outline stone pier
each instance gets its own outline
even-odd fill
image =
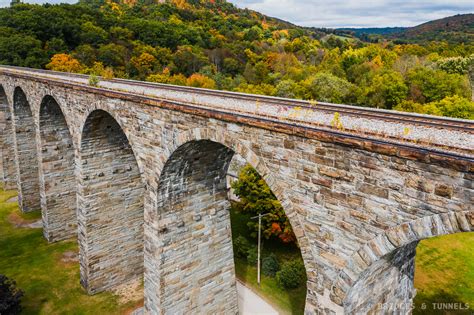
[[[420,240],[448,234],[474,231],[474,122],[406,114],[401,121],[392,117],[390,112],[341,106],[339,116],[344,128],[335,128],[331,123],[335,113],[324,106],[295,107],[292,102],[278,99],[120,80],[101,80],[98,87],[89,86],[87,76],[0,67],[0,116],[1,180],[8,188],[16,179],[21,209],[25,212],[42,208],[44,234],[48,242],[78,236],[81,282],[89,294],[112,289],[131,280],[144,279],[144,314],[234,314],[238,311],[226,177],[230,161],[236,154],[256,169],[281,203],[297,237],[307,274],[306,314],[410,313],[409,306],[414,295],[413,277],[416,246]]]

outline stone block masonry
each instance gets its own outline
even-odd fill
[[[154,272],[159,280],[160,286],[154,305],[159,305],[159,312],[166,314],[198,313],[205,314],[238,314],[238,308],[229,211],[230,204],[227,199],[226,174],[227,168],[233,155],[232,151],[220,144],[206,140],[188,142],[178,148],[168,160],[160,177],[158,192],[158,233],[161,251],[158,260],[160,264]]]
[[[15,88],[14,101],[13,107],[14,117],[13,129],[15,133],[15,156],[17,163],[17,170],[19,202],[20,208],[23,212],[27,212],[40,209],[39,181],[36,136],[35,132],[36,128],[32,110],[29,104],[26,96],[21,88]]]
[[[78,165],[79,171],[78,216],[81,274],[81,281],[90,294],[109,289],[143,275],[143,203],[144,187],[133,152],[124,133],[114,119],[104,111],[98,110],[91,113],[85,124],[81,141],[81,151]]]
[[[4,89],[0,86],[0,148],[1,146],[0,162],[2,170],[0,179],[5,189],[15,189],[17,184],[16,175],[17,172],[15,164],[14,141],[12,115]]]
[[[367,135],[357,138],[340,130],[330,131],[282,121],[272,121],[257,115],[244,115],[161,98],[138,94],[121,81],[121,91],[90,87],[67,75],[32,75],[30,71],[0,69],[0,79],[14,123],[15,160],[18,166],[18,185],[24,210],[30,209],[42,199],[42,210],[47,218],[44,223],[45,235],[65,235],[72,232],[77,221],[80,252],[81,281],[89,293],[107,290],[133,278],[144,276],[145,314],[237,313],[237,299],[226,186],[227,169],[233,154],[238,154],[259,172],[282,204],[298,239],[307,273],[306,314],[331,314],[377,312],[377,305],[412,301],[413,293],[413,261],[417,242],[425,238],[474,230],[474,158],[468,149],[447,147],[443,152],[414,144],[386,143]],[[76,218],[57,204],[73,204],[72,190],[77,192]],[[472,141],[472,131],[451,131],[451,135]],[[429,135],[443,137],[443,129],[432,128]],[[70,165],[74,156],[74,173]]]
[[[46,227],[43,231],[46,239],[51,242],[76,237],[77,233],[76,196],[77,191],[76,182],[76,178],[74,174],[74,154],[72,138],[63,114],[55,100],[51,97],[46,97],[41,104],[39,119],[40,132],[36,140],[39,144],[39,162],[41,206],[43,221]]]

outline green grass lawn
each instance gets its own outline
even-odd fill
[[[119,297],[109,293],[102,293],[91,296],[87,295],[79,283],[79,263],[66,263],[61,261],[64,251],[78,251],[77,240],[72,240],[48,244],[42,235],[42,229],[18,228],[11,223],[12,219],[17,220],[36,220],[41,217],[39,211],[26,214],[19,213],[17,202],[5,202],[10,198],[15,196],[17,192],[11,191],[4,192],[0,190],[0,274],[3,274],[17,282],[17,286],[23,290],[25,294],[22,300],[23,314],[126,314],[133,310],[141,301],[122,304],[118,302]]]
[[[417,289],[417,294],[415,298],[415,307],[414,314],[448,314],[448,313],[433,309],[433,303],[452,303],[469,304],[472,310],[460,311],[454,311],[450,314],[473,314],[474,310],[474,233],[459,233],[425,240],[420,243],[417,248],[415,267],[415,286]],[[421,309],[424,302],[425,310]]]
[[[262,275],[261,280],[261,285],[257,285],[257,268],[248,264],[247,260],[243,258],[235,258],[235,266],[237,278],[243,282],[276,308],[283,314],[303,314],[304,310],[306,294],[306,284],[294,289],[288,290],[279,286],[275,278]],[[280,263],[301,257],[300,250],[295,246],[285,245],[278,241],[264,241],[263,245],[262,256],[274,253],[277,257]],[[232,233],[233,239],[241,235],[247,238],[251,244],[256,243],[255,239],[248,237],[250,232],[246,225],[250,216],[231,209]]]
[[[40,218],[39,211],[26,214],[20,213],[16,202],[5,202],[17,194],[13,191],[0,191],[0,274],[4,274],[17,282],[17,286],[25,292],[22,302],[25,314],[127,314],[138,306],[142,301],[129,302],[121,305],[119,297],[111,293],[102,293],[91,296],[87,295],[79,283],[79,263],[66,263],[61,261],[64,252],[77,250],[77,242],[73,240],[49,244],[44,240],[41,229],[17,228],[11,223],[19,220],[32,221]],[[474,307],[474,233],[460,233],[422,241],[417,249],[415,283],[418,292],[416,297],[414,314],[449,314],[432,310],[432,303],[455,302],[468,304]],[[256,282],[256,266],[249,266],[245,259],[237,258],[235,261],[237,277],[262,296],[283,313],[290,314],[303,314],[306,291],[305,285],[291,291],[281,288],[273,277],[262,276],[262,282],[259,287]],[[276,242],[265,241],[263,245],[263,256],[272,252],[277,255],[280,262],[300,257],[299,249]],[[231,211],[233,239],[240,235],[246,236],[250,234],[246,224],[248,216]],[[472,314],[472,310],[464,312],[457,311],[451,314]],[[425,302],[426,310],[420,309]],[[248,238],[251,243],[256,239]]]

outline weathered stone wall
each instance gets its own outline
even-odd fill
[[[344,303],[345,311],[349,314],[411,314],[413,306],[411,302],[415,294],[414,283],[415,259],[416,247],[418,243],[417,241],[397,249],[391,253],[383,257],[366,269],[348,293]]]
[[[82,280],[90,292],[111,287],[130,277],[138,276],[141,271],[137,265],[140,239],[139,232],[135,236],[136,242],[128,242],[129,222],[135,222],[134,227],[144,224],[145,310],[151,314],[173,306],[161,296],[174,297],[184,305],[191,300],[177,294],[180,284],[199,295],[208,289],[210,299],[216,287],[201,286],[189,273],[172,271],[167,256],[181,259],[172,263],[196,271],[205,264],[185,265],[195,261],[195,254],[220,252],[210,248],[212,241],[202,242],[193,255],[179,256],[179,252],[172,251],[173,243],[164,244],[164,240],[174,240],[181,231],[204,224],[203,232],[210,240],[224,236],[221,221],[203,216],[197,221],[183,214],[206,212],[211,199],[194,197],[194,193],[185,198],[184,191],[198,186],[206,197],[210,192],[209,186],[195,180],[192,174],[184,176],[185,165],[179,166],[181,182],[193,185],[172,187],[177,199],[163,212],[163,193],[159,182],[166,164],[171,166],[175,151],[187,143],[208,140],[219,144],[240,155],[261,174],[282,204],[298,239],[308,276],[306,313],[343,313],[346,298],[354,284],[363,282],[365,272],[386,256],[415,241],[438,235],[474,230],[474,212],[473,167],[471,162],[448,159],[412,149],[385,148],[367,139],[362,150],[358,144],[331,142],[326,134],[296,133],[296,126],[290,130],[265,124],[261,120],[191,109],[172,103],[151,101],[121,93],[30,78],[26,79],[0,75],[0,83],[6,86],[7,95],[13,95],[14,86],[21,86],[27,93],[32,107],[38,109],[44,96],[51,95],[58,103],[68,122],[76,149],[79,198],[78,205]],[[97,132],[90,132],[86,118],[97,108],[110,114],[126,136],[129,145],[120,149],[113,137],[108,135],[107,123],[94,119]],[[143,197],[144,218],[138,219],[138,206],[131,211],[122,211],[135,202],[125,203],[125,196],[137,198]],[[175,218],[183,217],[184,226],[178,227],[178,221],[172,221],[170,230],[163,232],[163,213]],[[114,165],[131,165],[132,169],[118,179],[113,172]],[[219,189],[213,192],[216,212],[225,213]],[[212,173],[210,164],[191,161],[196,175],[206,169]],[[225,181],[225,173],[214,173],[215,188]],[[135,219],[122,220],[124,213],[133,213]],[[134,186],[140,176],[145,187]],[[214,261],[205,270],[211,275]],[[230,255],[223,247],[221,255]],[[80,138],[84,124],[83,142]],[[177,291],[166,292],[168,287]],[[130,275],[131,268],[138,271]],[[226,165],[219,162],[212,166]],[[230,282],[221,287],[227,289]]]
[[[15,148],[15,157],[17,161],[18,192],[19,204],[20,208],[23,212],[27,212],[40,209],[39,177],[38,170],[38,166],[35,123],[32,110],[25,94],[19,87],[15,89],[13,109],[14,113]]]
[[[81,272],[81,282],[89,293],[96,293],[113,287],[143,275],[143,200],[144,188],[134,154],[125,135],[115,120],[107,113],[101,110],[92,112],[85,124],[82,137],[79,162],[78,218]]]
[[[39,125],[39,136],[37,140],[39,144],[38,152],[40,152],[39,157],[41,167],[39,168],[40,178],[40,189],[42,216],[45,227],[43,231],[46,239],[51,242],[78,236],[77,234],[76,193],[77,193],[76,178],[74,172],[74,150],[71,136],[63,114],[57,103],[53,98],[48,96],[44,98],[40,108]]]
[[[14,147],[14,137],[12,127],[12,117],[7,98],[4,90],[2,86],[0,86],[0,141],[1,151],[0,155],[1,161],[0,160],[1,170],[1,180],[5,189],[13,189],[17,187],[16,177],[16,173]]]
[[[229,210],[225,177],[233,152],[224,146],[214,142],[204,140],[185,143],[175,151],[166,164],[160,177],[158,192],[158,226],[160,250],[157,269],[153,271],[158,279],[159,285],[150,310],[154,313],[171,314],[199,313],[204,314],[238,314],[238,309]]]

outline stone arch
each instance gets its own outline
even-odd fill
[[[24,212],[40,209],[39,177],[35,126],[35,122],[32,110],[25,94],[20,87],[16,87],[14,91],[14,100],[13,108],[14,114],[15,148],[17,163],[17,176],[19,200],[20,209]]]
[[[108,112],[101,110],[95,110],[90,113],[83,126],[77,165],[78,171],[78,233],[80,252],[81,282],[90,294],[112,288],[127,281],[141,277],[143,273],[143,198],[145,187],[141,177],[136,158],[128,139],[119,124]]]
[[[12,120],[12,116],[8,100],[7,95],[2,85],[0,85],[0,168],[1,176],[0,180],[2,181],[4,189],[12,189],[16,188],[16,171],[15,167],[14,144],[14,139]]]
[[[51,242],[65,239],[77,236],[76,196],[76,183],[74,163],[74,153],[73,140],[69,128],[62,110],[56,101],[52,96],[48,95],[43,98],[40,106],[39,119],[39,141],[41,145],[39,160],[41,207],[44,227],[43,232],[46,239]]]
[[[424,217],[404,223],[389,229],[369,241],[357,251],[353,255],[346,266],[340,273],[338,279],[333,288],[333,292],[342,292],[343,303],[345,311],[349,313],[362,313],[386,311],[391,312],[397,310],[389,308],[404,306],[408,308],[397,311],[409,311],[414,294],[413,280],[414,270],[414,262],[416,247],[420,240],[450,234],[474,231],[474,211],[461,211],[436,214]]]
[[[83,130],[86,125],[86,122],[93,112],[98,111],[103,111],[105,112],[114,119],[127,139],[128,142],[136,155],[136,160],[141,174],[143,174],[145,169],[144,163],[140,156],[140,152],[135,148],[140,148],[141,144],[138,140],[137,143],[133,131],[132,133],[129,127],[132,125],[132,120],[124,119],[124,117],[117,112],[113,106],[110,101],[98,101],[88,106],[87,106],[84,112],[80,113],[78,133],[77,142],[79,147],[82,142],[82,138],[84,134]]]
[[[218,312],[228,313],[237,312],[234,268],[225,174],[234,153],[239,154],[260,173],[282,204],[292,225],[301,247],[309,249],[308,243],[292,203],[287,195],[285,190],[267,168],[263,160],[245,145],[230,135],[226,131],[207,128],[196,128],[176,135],[164,148],[164,152],[158,157],[161,163],[157,193],[156,213],[149,216],[155,220],[146,223],[145,264],[145,308],[151,312],[172,312],[178,310],[207,313]],[[311,260],[309,250],[302,251],[309,281],[314,280],[310,272]],[[187,289],[175,287],[179,283],[188,285]],[[200,254],[191,248],[200,249]],[[311,295],[308,289],[307,302]],[[196,230],[196,234],[188,233],[192,230]],[[194,292],[191,294],[183,294],[183,292]],[[206,235],[206,230],[213,236]],[[175,272],[177,267],[181,272]],[[206,240],[198,245],[199,241]]]

